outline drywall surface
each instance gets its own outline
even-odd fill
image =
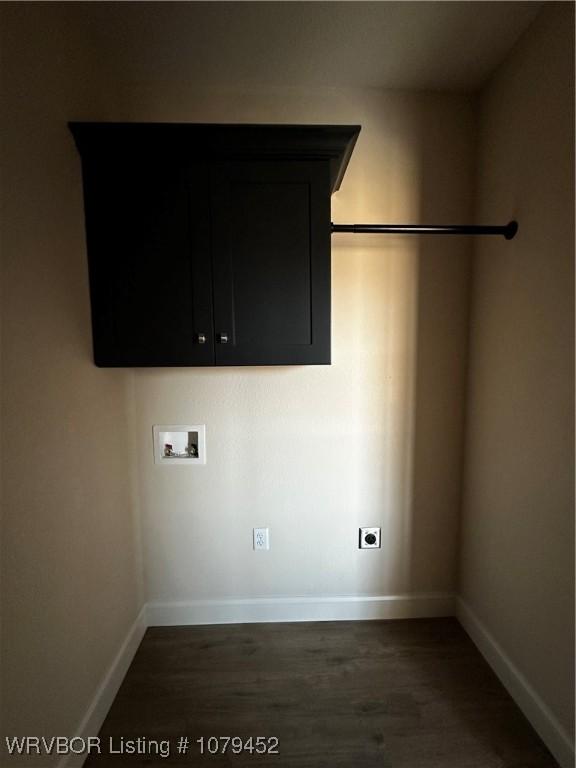
[[[10,118],[4,121],[2,139],[3,190],[2,419],[3,486],[2,577],[2,747],[6,736],[72,736],[135,619],[142,601],[135,522],[135,476],[129,443],[133,432],[131,373],[98,369],[92,364],[87,271],[84,240],[80,162],[65,122],[86,107],[83,83],[87,71],[81,48],[70,39],[64,21],[48,7],[17,5],[1,7],[2,41],[3,113]],[[62,758],[44,755],[34,758],[3,757],[10,766],[30,763],[45,768]]]
[[[332,366],[205,369],[139,369],[135,375],[137,435],[147,600],[155,602],[284,596],[381,595],[454,591],[457,554],[470,239],[417,237],[333,236]],[[250,87],[231,76],[227,87],[199,88],[191,52],[199,33],[193,4],[156,4],[153,23],[131,4],[83,4],[80,22],[89,23],[95,81],[88,110],[75,114],[76,119],[151,121],[310,123],[360,123],[363,128],[341,189],[333,198],[334,222],[456,222],[470,220],[474,151],[474,102],[465,95],[388,92],[376,89],[312,88],[296,78],[293,85]],[[206,424],[207,465],[194,467],[153,465],[153,424]],[[233,26],[227,36],[215,36],[211,52],[215,69],[236,50]],[[381,526],[382,548],[376,551],[358,551],[358,526]],[[271,551],[252,551],[252,527],[270,527]],[[141,56],[126,57],[136,44],[155,65],[142,67]],[[300,68],[298,40],[294,40],[292,55]]]
[[[573,396],[574,345],[573,266],[574,249],[573,56],[573,4],[555,3],[543,11],[490,83],[482,98],[477,219],[486,220],[516,217],[521,225],[516,239],[509,243],[490,240],[478,241],[475,261],[472,304],[466,471],[461,566],[461,593],[466,603],[569,734],[573,733],[574,671],[574,509]]]
[[[285,596],[386,595],[453,591],[455,586],[467,314],[468,239],[424,238],[333,236],[332,366],[137,370],[135,383],[147,599],[156,602]],[[216,122],[361,123],[362,132],[340,191],[333,198],[333,221],[467,221],[470,216],[470,183],[473,172],[473,105],[466,97],[365,91],[288,89],[277,91],[193,92],[182,82],[126,86],[129,119]],[[180,423],[206,424],[207,465],[194,467],[153,465],[152,425]],[[358,551],[358,526],[381,526],[382,549]],[[271,551],[252,551],[252,527],[270,527]]]

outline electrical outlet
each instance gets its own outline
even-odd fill
[[[366,527],[366,528],[359,528],[359,548],[363,549],[376,548],[381,548],[381,528]]]
[[[269,528],[253,528],[253,546],[254,550],[270,550],[269,532]]]

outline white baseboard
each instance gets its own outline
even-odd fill
[[[98,733],[148,626],[162,626],[272,622],[389,619],[454,616],[455,598],[452,594],[432,593],[427,594],[362,597],[349,596],[339,597],[295,597],[215,600],[202,600],[168,603],[149,603],[144,606],[129,632],[94,696],[74,735],[85,739]],[[81,768],[87,756],[70,754],[63,757],[56,768]]]
[[[291,597],[189,601],[185,602],[149,603],[144,606],[129,632],[74,734],[84,738],[97,735],[147,627],[239,623],[288,622],[425,618],[457,615],[460,622],[540,736],[563,768],[574,768],[574,745],[551,711],[505,653],[498,643],[465,602],[448,593],[423,593],[425,594],[381,596]],[[81,768],[86,756],[72,754],[64,757],[58,764],[58,768]]]
[[[460,597],[457,601],[457,618],[517,704],[550,750],[562,768],[574,768],[575,762],[574,745],[566,732],[549,708],[514,664],[488,630],[465,602]]]
[[[85,714],[73,735],[84,738],[97,735],[109,710],[146,630],[146,611],[144,606],[129,631],[122,645],[97,690]],[[87,755],[68,754],[58,764],[58,768],[80,768],[86,759]]]
[[[425,594],[381,596],[291,597],[211,600],[198,600],[183,602],[147,603],[147,626],[164,626],[245,623],[391,619],[454,616],[455,600],[454,595],[441,593]]]

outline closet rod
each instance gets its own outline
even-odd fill
[[[354,233],[358,234],[367,233],[394,234],[449,234],[472,235],[503,235],[508,241],[514,237],[518,229],[518,223],[511,220],[508,224],[500,226],[496,225],[412,225],[386,224],[331,224],[331,233]]]

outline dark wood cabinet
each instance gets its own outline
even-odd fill
[[[168,366],[330,364],[330,195],[340,182],[359,130],[353,126],[214,126],[206,125],[75,123],[70,125],[82,157],[95,364],[102,366]]]
[[[216,333],[216,363],[221,365],[266,364],[330,363],[330,200],[328,168],[325,162],[302,162],[282,163],[270,162],[236,162],[219,165],[211,172],[211,227],[214,292],[214,326]],[[221,344],[221,336],[226,334],[228,343]]]

